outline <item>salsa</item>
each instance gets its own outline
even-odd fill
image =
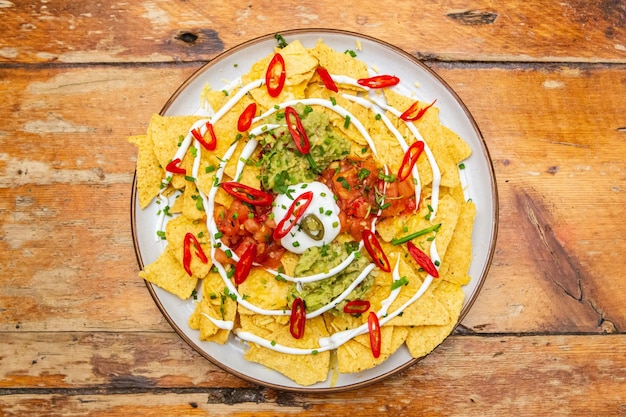
[[[324,182],[333,192],[338,199],[337,203],[341,210],[339,215],[342,227],[342,232],[349,233],[355,240],[360,241],[363,230],[370,229],[371,220],[380,213],[380,218],[390,217],[412,212],[417,208],[412,180],[399,181],[392,175],[385,175],[381,168],[369,160],[353,158],[347,158],[341,161],[331,164],[329,168],[322,172],[320,181]]]

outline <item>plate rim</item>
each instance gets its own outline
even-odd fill
[[[215,64],[226,57],[260,42],[266,41],[278,34],[291,37],[301,34],[338,35],[371,41],[392,50],[427,72],[439,82],[455,100],[463,112],[477,136],[482,152],[486,159],[491,183],[490,192],[493,202],[491,217],[491,230],[490,243],[485,261],[478,278],[473,278],[478,280],[475,289],[461,310],[457,322],[451,331],[433,351],[446,341],[455,331],[469,312],[481,291],[492,264],[497,241],[499,222],[499,195],[493,162],[488,148],[479,126],[463,101],[453,88],[438,74],[419,59],[397,46],[372,36],[346,30],[326,28],[300,28],[267,33],[240,43],[220,53],[202,65],[189,76],[185,80],[174,92],[161,108],[159,115],[164,115],[180,95],[196,79]],[[174,321],[156,293],[153,283],[143,280],[153,300],[168,323],[179,337],[187,343],[191,348],[217,367],[248,382],[278,390],[305,393],[331,393],[353,390],[374,384],[404,371],[432,353],[419,358],[413,358],[386,372],[371,378],[346,385],[325,387],[288,386],[262,380],[240,372],[214,358],[190,339]],[[131,232],[136,259],[140,270],[144,269],[138,237],[136,220],[137,210],[137,172],[135,168],[132,184],[130,206]]]

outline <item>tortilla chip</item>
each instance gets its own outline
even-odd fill
[[[210,272],[202,282],[202,296],[188,322],[191,329],[200,330],[200,340],[216,342],[223,345],[228,339],[230,331],[218,328],[208,316],[217,320],[230,321],[235,321],[237,310],[237,302],[225,295],[223,290],[225,286],[221,276],[216,272]]]
[[[290,291],[294,284],[280,280],[260,267],[253,267],[245,281],[239,285],[238,291],[242,296],[246,296],[246,300],[258,307],[264,309],[273,310],[288,309],[287,298]]]
[[[169,244],[156,261],[146,266],[143,270],[139,272],[139,277],[144,279],[177,296],[183,299],[188,299],[196,288],[198,278],[195,276],[189,276],[184,269],[179,261],[170,249]]]
[[[149,125],[147,136],[153,144],[153,149],[160,166],[164,169],[178,150],[178,145],[187,135],[192,124],[202,118],[198,116],[162,116],[154,113]],[[185,175],[181,174],[174,174],[171,183],[174,188],[181,189],[186,185]],[[191,172],[191,167],[193,163],[193,158],[188,152],[179,166],[186,168],[187,172]]]
[[[208,263],[203,263],[199,257],[195,255],[196,249],[193,244],[191,248],[192,255],[190,268],[196,278],[204,278],[208,273],[211,268],[212,264],[210,257],[210,248],[208,232],[205,222],[199,221],[194,221],[184,216],[179,216],[168,221],[166,228],[166,235],[169,249],[182,267],[183,262],[185,234],[192,233],[196,238],[202,247],[204,252],[208,259]]]
[[[450,316],[454,318],[450,323],[439,326],[421,326],[409,328],[406,343],[410,353],[415,358],[421,357],[429,353],[439,345],[449,335],[456,325],[458,317],[462,308],[464,297],[464,293],[460,286],[442,281],[434,293],[442,302],[446,307]]]
[[[469,283],[470,279],[468,272],[472,259],[472,232],[474,220],[476,213],[476,205],[472,202],[468,202],[461,205],[461,212],[453,235],[450,241],[445,258],[443,259],[439,272],[442,279],[459,285],[465,285]]]
[[[162,179],[164,171],[160,165],[152,147],[152,143],[146,134],[145,135],[132,136],[128,138],[129,142],[134,143],[138,148],[138,153],[136,171],[137,190],[141,209],[145,208],[161,190]]]
[[[388,326],[381,326],[381,350],[379,358],[374,358],[369,341],[369,334],[360,335],[341,346],[337,350],[338,368],[338,372],[343,373],[352,373],[359,372],[372,368],[388,359],[404,342],[408,333],[407,329],[402,327]]]
[[[279,352],[251,343],[243,358],[258,363],[275,370],[285,375],[301,385],[306,386],[326,380],[328,376],[330,367],[330,352],[326,351],[315,354],[295,355]],[[303,349],[319,349],[318,338],[329,336],[323,320],[320,316],[307,320],[304,334],[301,339],[295,339],[290,335],[289,325],[280,326],[265,339],[275,342],[279,345],[283,345]]]

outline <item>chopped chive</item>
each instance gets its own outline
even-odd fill
[[[394,281],[393,282],[391,286],[391,290],[394,290],[408,284],[409,282],[406,276],[404,276],[399,279]]]
[[[437,224],[429,227],[413,233],[397,239],[393,239],[392,242],[393,245],[397,245],[405,243],[417,237],[421,236],[430,232],[437,232],[441,226],[441,222]]]

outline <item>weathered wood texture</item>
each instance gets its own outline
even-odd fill
[[[626,173],[626,7],[622,0],[584,1],[431,2],[381,1],[372,6],[353,1],[342,5],[325,0],[310,3],[255,1],[245,3],[153,0],[138,2],[0,1],[0,309],[0,416],[229,415],[348,415],[357,410],[363,415],[626,415],[625,332],[626,322],[625,240]],[[130,226],[130,194],[136,151],[124,138],[144,132],[151,113],[158,112],[169,96],[200,65],[240,42],[271,32],[307,27],[341,28],[380,38],[420,57],[452,86],[469,108],[482,131],[493,159],[500,195],[500,229],[494,262],[480,296],[456,333],[428,357],[402,374],[355,393],[304,395],[263,389],[228,374],[199,356],[176,335],[162,317],[138,276]]]
[[[614,349],[626,349],[626,338],[622,335],[600,336],[539,336],[490,338],[471,336],[453,336],[426,358],[403,373],[376,385],[359,390],[359,396],[352,392],[307,395],[263,389],[230,376],[200,358],[175,335],[137,333],[113,334],[101,333],[93,335],[78,333],[44,333],[19,335],[0,348],[0,358],[13,357],[13,368],[0,383],[4,417],[22,416],[23,410],[30,410],[32,416],[57,416],[70,414],[84,416],[123,415],[239,415],[301,415],[310,416],[325,415],[346,416],[359,409],[359,415],[480,415],[489,416],[512,415],[592,415],[617,416],[626,414],[626,357],[614,354]]]
[[[626,62],[626,10],[620,0],[547,2],[518,0],[505,2],[477,1],[470,3],[458,0],[443,2],[382,1],[372,3],[348,2],[340,6],[336,1],[326,0],[311,2],[278,3],[267,0],[240,2],[159,0],[136,2],[76,2],[69,0],[46,2],[27,0],[16,2],[4,1],[0,10],[3,32],[0,42],[0,62],[36,63],[202,61],[211,59],[221,52],[251,38],[278,31],[296,28],[339,28],[369,35],[394,44],[419,57],[443,60],[524,61],[558,61]]]

